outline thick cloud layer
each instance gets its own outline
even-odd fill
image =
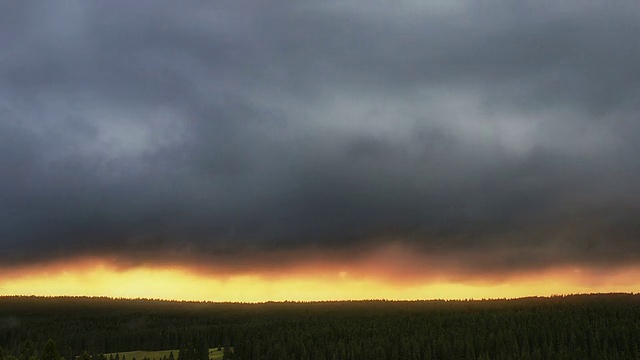
[[[308,249],[355,252],[389,241],[401,241],[431,256],[467,257],[466,266],[487,271],[524,267],[544,267],[567,262],[610,266],[640,260],[640,43],[640,9],[634,3],[597,6],[571,0],[543,6],[527,1],[242,1],[6,1],[0,7],[0,263],[6,265],[83,255],[108,254],[125,258],[192,257],[201,261],[248,258],[263,253]]]

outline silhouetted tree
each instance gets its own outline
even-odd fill
[[[226,337],[223,343],[223,360],[227,360],[232,359],[234,358],[234,354],[231,348],[230,341],[228,337]]]
[[[35,357],[35,348],[32,340],[31,339],[27,339],[27,340],[21,343],[19,353],[18,359],[21,360],[30,360]]]
[[[41,360],[60,360],[60,356],[59,352],[55,343],[52,339],[49,339],[46,344],[42,355]]]

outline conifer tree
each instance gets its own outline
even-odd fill
[[[35,355],[35,348],[33,343],[30,339],[25,341],[20,345],[20,352],[18,358],[20,360],[28,360]]]
[[[60,360],[60,355],[55,343],[52,339],[49,339],[45,345],[41,360]]]
[[[230,341],[228,337],[224,339],[223,354],[223,360],[225,360],[232,359],[234,355],[230,345]]]

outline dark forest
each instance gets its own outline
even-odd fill
[[[51,344],[55,344],[54,358],[70,360],[83,355],[96,359],[107,358],[102,354],[138,350],[154,350],[177,349],[182,360],[200,360],[203,347],[225,347],[225,358],[252,360],[286,360],[442,359],[640,359],[640,295],[624,294],[581,295],[505,300],[461,301],[361,301],[300,303],[292,302],[251,304],[229,303],[210,303],[70,297],[56,298],[26,297],[0,297],[0,352],[2,360],[51,360]]]

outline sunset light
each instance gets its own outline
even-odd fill
[[[254,274],[218,274],[182,267],[135,267],[122,269],[97,261],[88,261],[79,266],[51,265],[44,271],[26,268],[0,280],[0,295],[81,296],[103,296],[117,298],[138,298],[227,302],[305,301],[377,299],[396,300],[437,299],[472,299],[511,298],[578,293],[636,292],[640,290],[640,267],[597,273],[578,268],[565,268],[492,279],[466,278],[448,279],[444,276],[437,279],[415,279],[409,282],[391,277],[367,276],[353,268],[353,274],[347,271],[300,269],[266,275]]]

